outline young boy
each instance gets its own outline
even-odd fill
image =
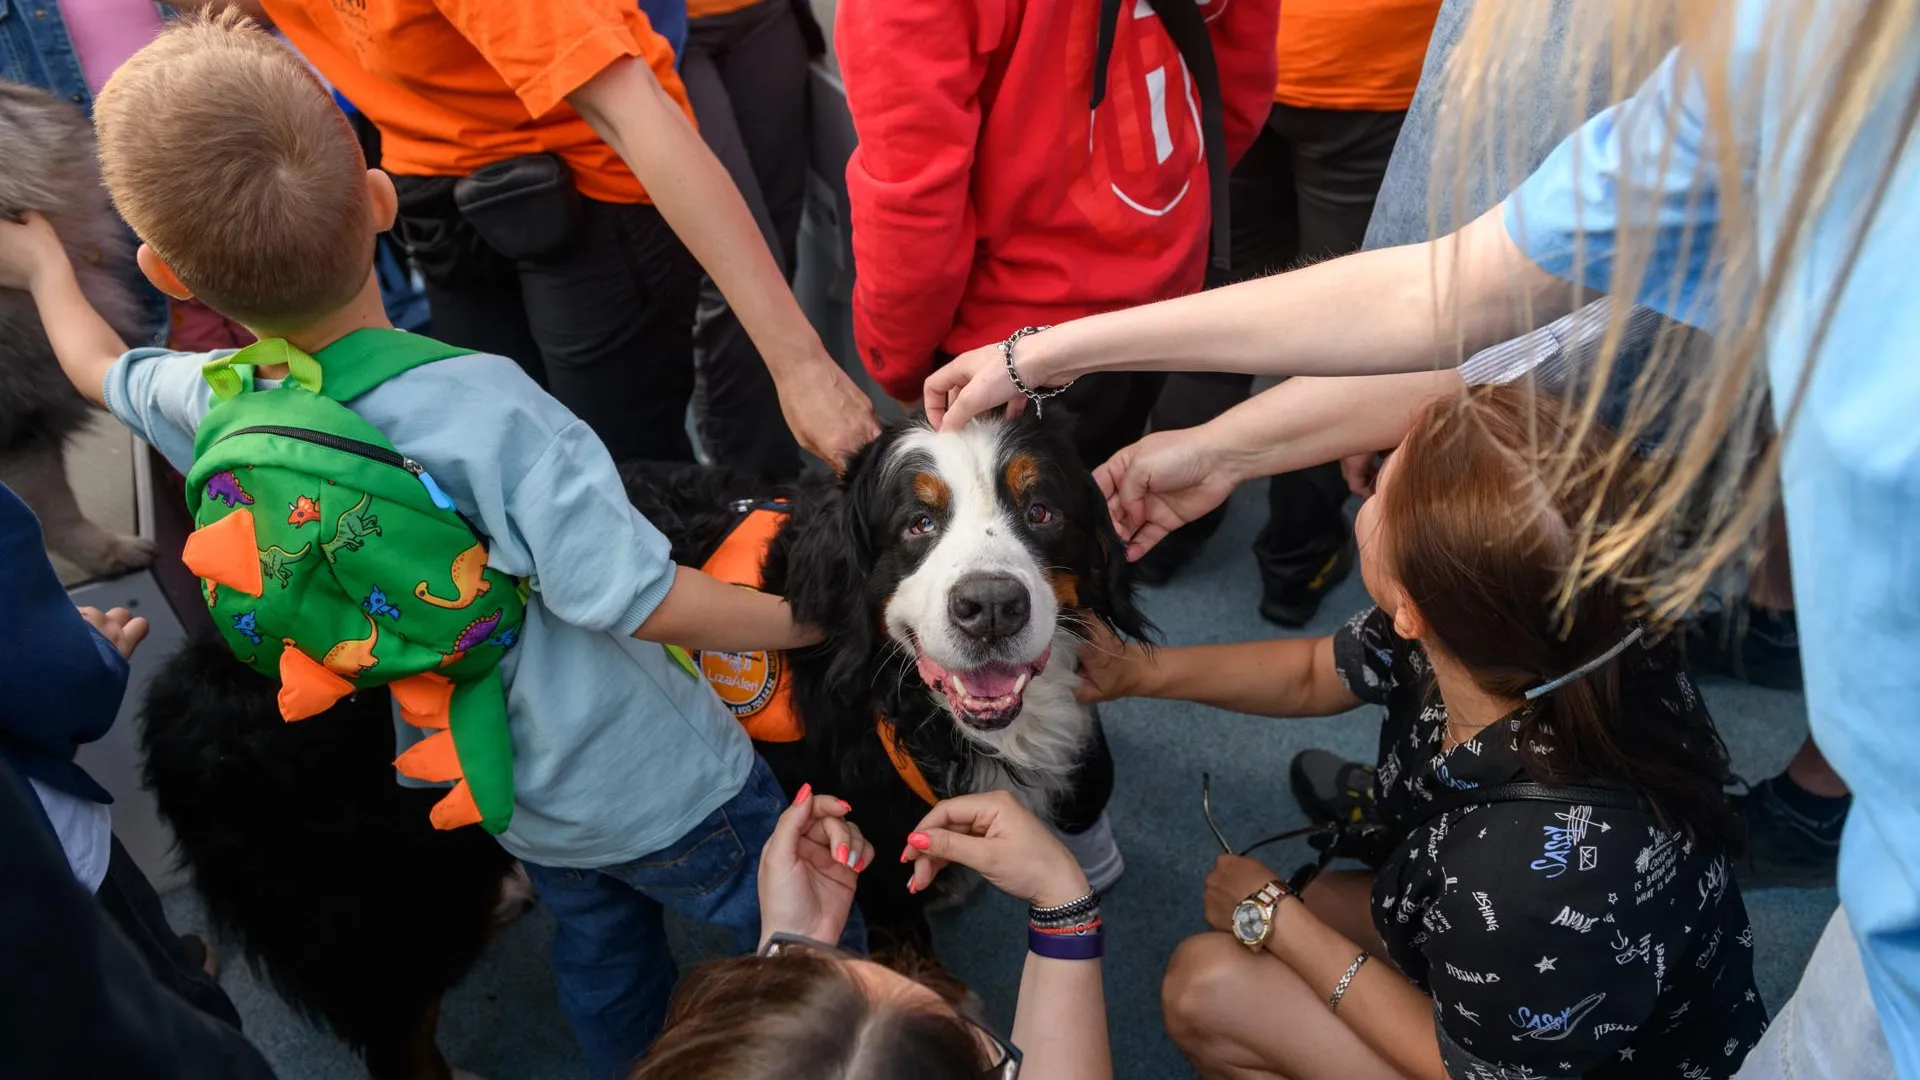
[[[468,354],[401,373],[347,404],[425,468],[489,542],[489,566],[532,582],[522,638],[502,661],[513,740],[515,811],[501,844],[523,860],[557,924],[554,957],[562,1003],[597,1076],[620,1073],[643,1052],[663,1017],[675,975],[662,932],[662,903],[731,930],[744,948],[757,941],[756,858],[785,802],[775,780],[727,709],[655,641],[725,651],[803,646],[819,636],[794,624],[783,600],[732,586],[671,562],[668,541],[628,504],[610,454],[590,430],[505,357]],[[138,263],[155,286],[176,297],[194,295],[262,337],[280,337],[326,364],[324,348],[350,332],[389,326],[372,269],[373,240],[395,220],[395,190],[384,173],[368,170],[343,116],[298,56],[247,23],[228,18],[176,22],[118,71],[100,96],[96,113],[104,178],[117,206],[142,240]],[[209,356],[125,347],[87,304],[51,230],[39,219],[0,227],[0,285],[29,288],[71,381],[186,472],[211,393],[199,370]]]

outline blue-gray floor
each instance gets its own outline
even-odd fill
[[[1245,842],[1303,822],[1285,789],[1287,761],[1300,749],[1322,745],[1369,761],[1376,745],[1377,715],[1372,709],[1314,721],[1270,721],[1181,704],[1129,702],[1110,707],[1104,715],[1120,775],[1111,813],[1130,868],[1105,905],[1110,950],[1105,973],[1116,1071],[1122,1078],[1178,1078],[1192,1075],[1163,1032],[1158,1003],[1158,978],[1173,947],[1200,926],[1200,884],[1216,849],[1199,813],[1199,775],[1212,772],[1216,813],[1229,837]],[[445,1005],[440,1043],[454,1063],[494,1080],[542,1080],[580,1075],[581,1065],[556,1004],[545,952],[550,923],[538,910],[511,927]],[[1265,502],[1246,491],[1205,557],[1171,586],[1148,594],[1147,607],[1169,643],[1225,642],[1270,634],[1255,612],[1258,590],[1247,549]],[[1023,912],[1017,903],[983,889],[965,908],[937,918],[943,958],[984,997],[997,1020],[1009,1021],[1024,949]],[[338,1080],[364,1075],[341,1046],[292,1015],[232,957],[225,980],[253,1037],[287,1078]],[[1705,690],[1742,775],[1761,778],[1781,768],[1806,732],[1800,697],[1711,680]],[[1836,900],[1831,890],[1772,890],[1746,896],[1756,933],[1758,977],[1765,1000],[1776,1009],[1790,992]],[[1311,632],[1324,633],[1367,602],[1356,576],[1329,600]],[[712,941],[692,927],[676,925],[674,939],[683,964],[711,954]],[[203,921],[189,890],[167,900],[178,929],[199,929]],[[1273,861],[1289,867],[1307,856],[1303,845],[1275,853]]]

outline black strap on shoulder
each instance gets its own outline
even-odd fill
[[[1211,221],[1211,260],[1216,269],[1227,270],[1230,259],[1229,169],[1225,154],[1223,103],[1217,63],[1207,26],[1196,0],[1147,0],[1181,56],[1199,92],[1203,143],[1209,176]],[[1101,0],[1090,109],[1097,109],[1106,95],[1110,62],[1123,0]]]
[[[1646,813],[1651,809],[1644,799],[1633,793],[1616,789],[1584,786],[1551,786],[1528,781],[1520,781],[1486,787],[1450,791],[1421,808],[1407,823],[1405,833],[1409,834],[1439,816],[1455,810],[1474,808],[1489,804],[1507,802],[1546,802],[1573,805],[1586,805]]]

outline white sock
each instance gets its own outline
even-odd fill
[[[1067,834],[1057,829],[1053,830],[1056,835],[1075,857],[1096,893],[1105,893],[1120,879],[1125,869],[1124,859],[1115,839],[1109,816],[1104,810],[1091,827],[1077,834]]]

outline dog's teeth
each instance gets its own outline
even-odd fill
[[[956,694],[965,697],[967,694],[964,684],[958,675],[951,675],[950,678],[952,686]]]
[[[1012,692],[1008,695],[1010,698],[1021,693],[1027,685],[1031,676],[1029,673],[1024,673],[1019,676],[1014,685]]]

